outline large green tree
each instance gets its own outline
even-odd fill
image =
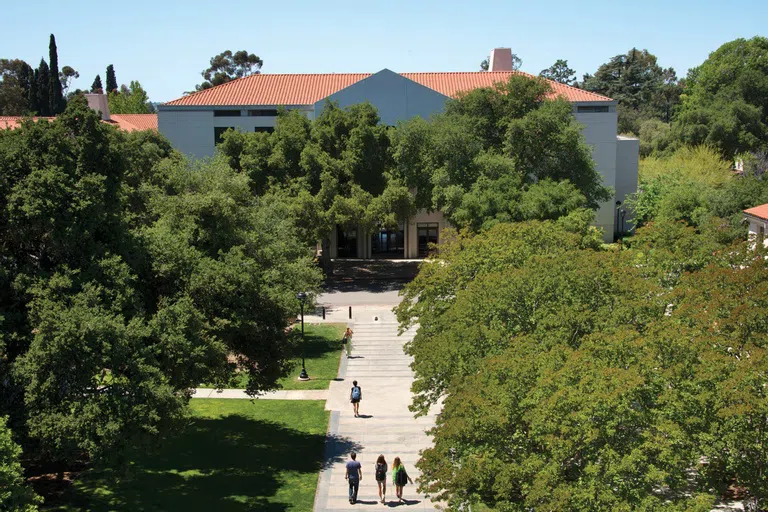
[[[551,80],[568,85],[573,85],[576,81],[575,71],[568,66],[568,60],[558,59],[553,65],[548,68],[541,71],[539,75],[540,77]]]
[[[210,66],[201,72],[204,79],[202,83],[195,86],[195,90],[199,91],[225,83],[235,79],[259,73],[264,61],[254,54],[249,54],[246,50],[241,50],[233,53],[230,49],[210,58]]]
[[[119,91],[113,91],[109,93],[108,98],[110,112],[116,114],[148,114],[153,112],[154,110],[146,92],[138,81],[131,81],[130,86],[122,85]]]
[[[49,109],[51,115],[56,115],[62,112],[66,104],[64,99],[60,77],[60,73],[58,65],[58,57],[55,37],[51,33],[49,44],[49,54],[50,68],[49,83],[48,87]]]
[[[84,455],[119,462],[126,447],[156,443],[184,424],[190,389],[205,381],[225,386],[236,369],[248,375],[250,394],[275,387],[277,380],[289,370],[295,341],[285,328],[296,313],[296,291],[315,291],[320,279],[309,248],[300,238],[284,203],[263,201],[253,195],[249,177],[230,168],[223,159],[192,164],[173,151],[167,140],[154,132],[123,133],[103,122],[78,96],[54,122],[27,122],[16,130],[0,132],[0,259],[0,327],[3,357],[0,361],[1,415],[11,415],[11,426],[33,450],[28,455],[59,463],[59,471]]]
[[[675,121],[673,128],[674,137],[681,142],[694,145],[705,143],[715,146],[727,157],[732,158],[736,153],[766,149],[768,145],[768,65],[764,56],[768,50],[768,38],[757,36],[751,39],[738,39],[725,44],[712,53],[704,63],[690,72],[686,84],[686,95],[680,112]]]
[[[41,59],[39,66],[35,73],[36,77],[36,88],[37,96],[36,113],[41,116],[50,116],[54,115],[51,110],[50,87],[50,70],[47,62],[43,59]]]
[[[103,94],[103,87],[100,75],[97,74],[91,86],[90,91],[92,93],[96,93]]]
[[[111,64],[106,67],[106,88],[105,92],[109,94],[114,91],[118,90],[118,84],[114,70],[114,66]]]
[[[30,92],[34,78],[34,72],[31,66],[24,61],[19,59],[0,59],[0,115],[15,116],[27,114],[34,111],[30,106],[29,102]]]
[[[7,418],[0,416],[0,509],[17,512],[34,512],[38,510],[37,505],[42,501],[24,481],[23,469],[19,461],[22,450],[13,440],[11,431],[7,426]]]

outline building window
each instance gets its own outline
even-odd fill
[[[274,132],[274,127],[255,127],[254,130],[254,132],[261,133],[259,132],[270,133]]]
[[[371,252],[373,258],[404,258],[404,253],[405,241],[404,230],[401,225],[396,229],[380,228],[375,230],[371,235]]]
[[[357,232],[355,228],[345,228],[340,225],[337,225],[337,258],[357,258]]]
[[[609,106],[577,106],[577,113],[605,113],[609,112]]]
[[[438,245],[438,237],[439,223],[418,223],[417,226],[418,252],[419,257],[423,258],[428,256],[431,249],[432,249],[431,244]]]
[[[275,117],[278,113],[277,109],[256,109],[252,110],[249,110],[248,113],[249,116],[262,117]]]
[[[214,117],[240,117],[242,113],[241,110],[214,110]]]
[[[217,145],[221,143],[223,135],[226,131],[231,129],[234,130],[234,127],[214,127],[214,143]]]

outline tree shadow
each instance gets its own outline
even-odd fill
[[[78,483],[71,504],[90,510],[139,510],[230,511],[261,510],[269,512],[287,511],[289,501],[296,507],[294,487],[305,484],[290,481],[298,474],[315,474],[332,462],[323,452],[327,441],[342,449],[352,450],[354,443],[341,439],[327,439],[325,435],[304,433],[279,424],[238,415],[230,415],[216,419],[199,418],[181,435],[169,441],[156,454],[132,453],[127,474],[109,470],[87,472]],[[304,493],[310,507],[315,493],[305,489]]]

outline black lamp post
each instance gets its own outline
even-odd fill
[[[301,323],[302,345],[302,369],[298,380],[306,381],[311,379],[309,377],[305,367],[305,350],[304,327],[304,305],[307,299],[307,294],[304,292],[298,292],[297,297],[300,303],[301,313]]]

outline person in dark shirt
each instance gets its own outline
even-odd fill
[[[346,471],[345,478],[348,482],[349,486],[349,500],[350,504],[356,504],[359,487],[359,484],[362,478],[361,462],[356,461],[356,453],[352,452],[350,455],[351,460],[346,465]]]
[[[355,380],[351,389],[350,394],[350,401],[353,406],[354,417],[359,417],[359,404],[362,398],[362,393],[361,388],[356,380]]]

